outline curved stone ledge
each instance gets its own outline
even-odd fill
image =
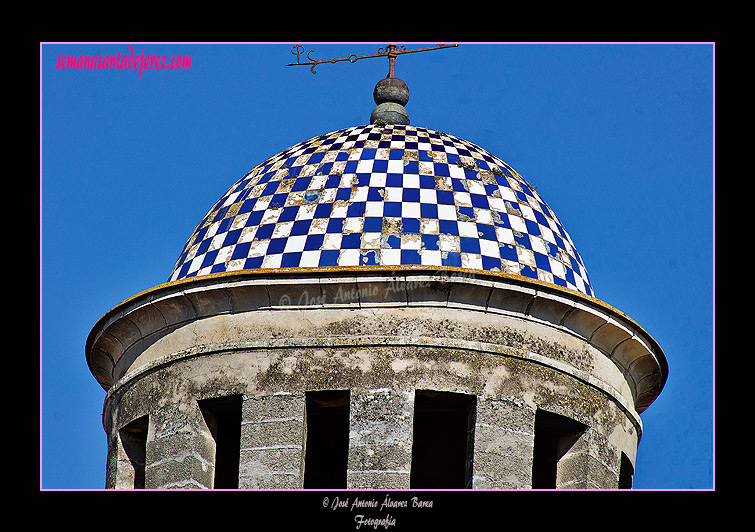
[[[290,333],[297,325],[279,326],[264,316],[287,318],[316,319],[311,310],[325,311],[334,320],[348,320],[361,312],[374,312],[380,309],[405,309],[431,316],[452,316],[461,320],[462,310],[473,311],[462,319],[484,322],[486,335],[508,323],[523,335],[531,327],[538,327],[539,337],[546,330],[553,330],[553,345],[558,344],[558,334],[578,339],[613,363],[625,377],[636,412],[642,412],[657,397],[666,380],[668,368],[662,350],[647,333],[629,318],[602,302],[578,293],[516,276],[412,268],[386,270],[364,269],[309,272],[281,271],[212,276],[165,284],[133,297],[107,313],[94,327],[87,341],[86,354],[91,371],[106,390],[135,369],[134,365],[151,360],[139,357],[159,342],[167,343],[191,332],[191,327],[204,327],[208,319],[224,315],[244,315],[247,322],[259,319],[267,324],[267,329],[256,331],[261,340],[268,341]],[[351,336],[379,337],[385,331],[364,329],[347,330],[335,335],[345,339]],[[313,340],[333,337],[332,324],[312,329]],[[163,346],[162,355],[191,348],[184,336],[173,347]],[[622,388],[599,373],[592,376],[611,388]],[[513,347],[500,340],[488,344],[506,348]],[[544,353],[537,353],[546,359],[553,358]],[[585,371],[575,366],[574,371]]]

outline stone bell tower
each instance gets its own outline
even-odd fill
[[[390,57],[390,75],[376,86],[371,124],[350,126],[303,141],[261,162],[234,182],[191,233],[166,283],[143,291],[107,312],[90,331],[85,352],[92,374],[106,391],[103,420],[108,441],[107,488],[364,488],[537,489],[630,487],[642,425],[640,415],[662,391],[669,370],[662,349],[638,323],[595,297],[586,269],[573,241],[555,214],[522,176],[495,155],[460,137],[409,124],[407,86],[392,75],[395,57],[412,51],[389,47],[375,55]]]

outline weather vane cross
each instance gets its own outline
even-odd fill
[[[325,60],[317,60],[310,57],[310,54],[315,50],[309,50],[306,57],[310,62],[301,62],[301,55],[306,48],[298,44],[291,48],[291,53],[297,56],[297,62],[288,64],[286,66],[311,66],[311,72],[316,75],[315,67],[322,63],[334,63],[342,61],[348,61],[353,63],[360,59],[379,57],[389,57],[389,69],[388,78],[394,78],[395,66],[395,60],[397,56],[404,54],[435,50],[453,47],[457,47],[459,44],[439,44],[434,46],[407,50],[405,46],[399,46],[391,43],[384,48],[378,48],[378,53],[358,56],[354,54],[341,58],[333,58]]]

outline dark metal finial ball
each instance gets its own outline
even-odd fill
[[[408,114],[406,110],[403,106],[393,102],[382,102],[376,107],[371,114],[370,121],[371,124],[376,124],[378,123],[386,125],[392,124],[399,125],[409,125],[410,122]]]
[[[397,78],[386,78],[381,80],[377,83],[373,92],[373,97],[376,104],[386,103],[387,102],[396,103],[402,106],[406,105],[409,99],[409,91],[407,85],[401,80]]]

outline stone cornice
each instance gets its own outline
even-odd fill
[[[124,353],[149,337],[162,334],[193,321],[220,315],[263,311],[333,309],[365,309],[415,307],[465,309],[529,320],[577,336],[595,347],[618,366],[631,382],[636,412],[644,411],[659,394],[667,379],[668,368],[664,353],[652,337],[630,318],[601,301],[583,294],[519,276],[478,272],[458,269],[406,268],[372,268],[300,270],[258,270],[208,276],[167,283],[141,293],[121,303],[102,317],[92,330],[86,344],[86,358],[92,373],[106,390],[135,368],[116,369]]]

